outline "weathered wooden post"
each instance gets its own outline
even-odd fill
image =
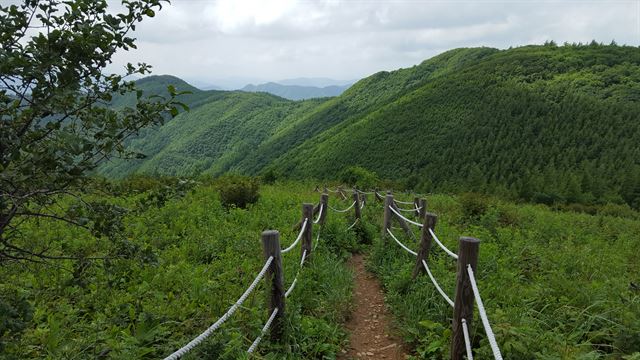
[[[413,206],[415,210],[415,216],[418,217],[420,216],[420,209],[419,211],[420,205],[420,198],[418,197],[414,197]]]
[[[355,203],[354,207],[355,211],[355,218],[357,219],[361,219],[360,199],[358,192],[356,188],[354,188],[353,195],[353,199]]]
[[[303,203],[302,208],[302,221],[304,222],[304,218],[308,219],[306,228],[302,236],[301,253],[301,257],[306,250],[306,259],[310,258],[311,253],[312,249],[312,238],[313,216],[313,204]]]
[[[437,216],[431,213],[427,213],[424,219],[421,234],[420,246],[419,247],[415,266],[413,272],[413,279],[415,279],[418,275],[422,273],[427,273],[421,261],[424,260],[428,265],[429,259],[428,261],[432,240],[432,236],[428,229],[430,229],[433,231],[437,222]]]
[[[328,193],[325,190],[325,192],[321,194],[320,203],[323,208],[319,221],[319,225],[322,226],[325,224],[326,218],[329,211],[328,205],[329,197]]]
[[[283,334],[285,313],[285,300],[284,273],[282,264],[281,251],[279,237],[279,232],[275,230],[267,230],[262,233],[263,254],[266,261],[270,256],[274,256],[265,276],[265,280],[272,285],[266,288],[270,289],[268,296],[268,316],[271,315],[275,308],[279,309],[273,321],[271,332],[271,338],[276,341],[281,339]]]
[[[392,216],[391,210],[391,206],[393,206],[394,202],[394,198],[392,194],[388,193],[386,194],[384,201],[384,215],[383,219],[382,238],[385,239],[387,238],[387,229],[390,229]]]
[[[422,198],[419,201],[419,206],[420,210],[419,213],[419,217],[422,219],[424,219],[427,213],[427,203],[426,199]]]
[[[471,284],[467,270],[467,265],[471,265],[474,272],[476,272],[480,241],[477,239],[469,237],[460,237],[459,244],[457,266],[457,276],[452,327],[453,332],[452,336],[451,353],[452,360],[462,360],[463,356],[466,352],[464,337],[461,320],[464,318],[467,324],[469,333],[471,333],[473,316],[474,300],[474,296]]]

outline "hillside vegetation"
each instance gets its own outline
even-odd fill
[[[123,210],[118,237],[96,239],[89,231],[46,219],[27,221],[20,226],[22,232],[55,255],[63,250],[77,258],[46,263],[9,264],[0,268],[0,326],[0,359],[56,358],[153,359],[165,357],[205,330],[236,301],[264,263],[259,233],[266,229],[280,229],[282,248],[291,244],[297,233],[291,226],[300,219],[300,203],[319,201],[311,183],[282,183],[261,187],[258,201],[244,209],[224,204],[221,183],[202,184],[176,192],[176,185],[160,186],[166,179],[135,179],[104,186],[116,196],[93,195],[94,200],[119,205]],[[504,359],[639,359],[640,353],[640,267],[636,252],[640,221],[607,216],[552,212],[544,205],[520,205],[473,196],[428,195],[428,210],[439,215],[435,233],[454,252],[460,235],[473,236],[481,240],[476,278]],[[449,359],[451,309],[425,276],[410,280],[415,259],[394,243],[380,239],[382,205],[371,200],[363,209],[363,220],[350,230],[353,213],[329,212],[313,257],[304,267],[295,290],[286,302],[286,334],[282,343],[269,342],[268,335],[257,350],[257,359],[331,359],[348,345],[342,324],[351,307],[353,278],[343,261],[354,251],[367,250],[370,265],[384,284],[387,300],[413,359]],[[265,280],[229,320],[184,358],[241,359],[267,318]],[[434,245],[428,262],[445,293],[454,294],[456,264]],[[472,337],[477,358],[491,358],[490,349],[475,310]],[[286,286],[290,285],[299,267],[300,247],[283,256]],[[349,202],[330,197],[330,205],[343,209]],[[418,243],[401,236],[407,246],[415,250]],[[108,252],[110,242],[118,245]]]
[[[479,191],[544,203],[621,203],[640,208],[640,117],[640,49],[633,47],[594,44],[557,46],[552,43],[542,46],[529,46],[506,50],[479,48],[451,50],[411,68],[375,74],[358,82],[340,96],[322,101],[292,102],[259,94],[222,93],[203,107],[179,116],[169,124],[132,145],[150,157],[132,166],[106,166],[104,173],[116,177],[138,172],[169,174],[219,174],[229,171],[258,175],[269,169],[296,178],[334,179],[347,167],[358,165],[376,173],[378,177],[402,181],[407,187],[425,191]],[[229,141],[228,133],[237,134],[243,141]],[[256,106],[240,106],[241,99]]]

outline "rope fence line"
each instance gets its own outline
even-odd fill
[[[430,270],[425,260],[422,260],[422,263],[434,286],[447,303],[452,307],[456,307],[454,303],[449,296],[446,295],[446,294],[439,285]]]
[[[467,360],[473,360],[473,356],[471,348],[471,344],[468,329],[468,327],[465,318],[461,319],[461,323],[462,325],[464,338],[466,351],[467,355]]]
[[[263,267],[254,280],[241,296],[228,310],[221,318],[194,339],[184,346],[165,358],[165,360],[176,360],[187,353],[207,338],[225,322],[242,304],[255,288],[260,280],[263,278],[266,272],[273,261],[275,257],[270,256],[265,263]]]
[[[435,234],[432,229],[429,228],[428,230],[431,235],[432,236],[434,241],[438,244],[440,248],[448,254],[448,255],[457,260],[458,259],[458,255],[449,250],[448,248],[441,243]]]
[[[336,209],[328,205],[329,209],[333,210],[335,212],[343,213],[349,211],[356,203],[356,201],[354,201],[349,207],[343,210]]]
[[[361,219],[357,218],[356,219],[348,228],[347,226],[347,230],[349,230],[355,226],[359,221]]]
[[[467,272],[471,283],[474,296],[478,307],[478,311],[480,315],[483,325],[486,334],[495,359],[498,360],[503,360],[500,350],[498,346],[487,316],[477,285],[473,270],[469,263],[467,266]]]
[[[399,245],[405,250],[411,254],[415,256],[417,256],[417,253],[414,251],[410,249],[400,242],[396,237],[390,230],[391,229],[387,229],[387,231],[391,236],[397,243]]]
[[[426,211],[426,199],[415,198],[413,204],[415,210],[401,209],[396,205],[403,202],[394,200],[394,195],[388,192],[382,200],[384,200],[384,211],[382,231],[383,242],[389,236],[403,249],[417,257],[413,273],[413,278],[426,272],[434,286],[440,295],[453,309],[451,356],[452,360],[462,360],[465,356],[469,360],[473,360],[472,345],[469,335],[471,324],[465,319],[473,319],[474,298],[488,338],[495,360],[502,360],[502,356],[489,322],[472,272],[476,265],[479,251],[480,240],[469,237],[460,237],[458,254],[451,251],[440,241],[434,231],[437,220],[437,215]],[[445,293],[435,278],[428,265],[428,259],[433,240],[448,255],[458,261],[456,276],[455,301]],[[408,223],[422,228],[419,248],[418,252],[411,250],[396,237],[391,230],[393,220],[397,220],[403,230],[409,235],[413,235],[409,228]],[[401,214],[402,211],[414,212],[416,216],[423,219],[423,224],[409,219]]]
[[[418,207],[413,208],[415,209],[409,209],[399,208],[399,207],[396,209],[402,212],[411,212],[416,213],[414,212],[418,211],[422,209],[422,207],[418,208]]]
[[[324,209],[324,204],[322,203],[320,203],[320,210],[319,208],[317,219],[312,222],[315,224],[319,223],[320,219],[322,218],[322,214]]]
[[[285,253],[286,253],[292,250],[302,238],[306,230],[308,221],[310,219],[306,218],[305,219],[301,227],[301,229],[297,237],[293,243],[288,247],[280,252]]]
[[[260,334],[254,341],[247,351],[249,354],[253,353],[261,341],[263,336],[264,336],[269,329],[273,321],[279,310],[278,308],[275,308],[267,321],[262,329]]]
[[[285,293],[285,297],[286,299],[293,290],[294,289],[297,282],[298,278],[299,275],[303,265],[306,258],[307,251],[306,248],[303,252],[300,263],[300,266],[292,283],[289,288]]]
[[[423,227],[423,224],[418,223],[409,219],[408,219],[402,215],[392,207],[389,207],[392,212],[403,220],[407,222],[417,226],[421,228]],[[414,210],[409,210],[412,211],[416,211]]]
[[[401,204],[410,205],[414,205],[414,203],[412,202],[408,202],[397,200],[393,200],[396,202],[394,203]]]

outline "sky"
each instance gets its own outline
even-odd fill
[[[501,1],[365,0],[174,0],[152,18],[143,20],[135,33],[138,50],[118,53],[110,69],[119,70],[128,62],[145,62],[153,66],[154,74],[172,74],[201,87],[215,85],[227,88],[239,88],[246,84],[302,77],[320,77],[341,80],[356,80],[379,71],[410,67],[447,50],[462,47],[488,46],[503,49],[553,40],[557,43],[595,41],[640,46],[640,0],[612,1],[549,1],[505,0]]]

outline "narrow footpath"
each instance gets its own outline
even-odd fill
[[[375,276],[369,272],[365,268],[363,255],[356,254],[349,261],[349,266],[353,269],[355,276],[354,310],[351,317],[346,326],[350,334],[350,346],[337,356],[339,360],[362,359],[380,359],[403,360],[408,356],[403,348],[401,340],[390,333],[391,316],[385,308],[383,292],[379,283]]]

